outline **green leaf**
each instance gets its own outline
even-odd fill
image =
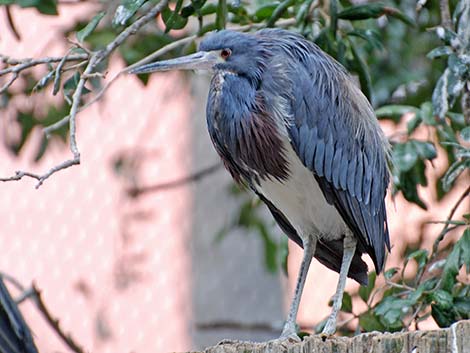
[[[410,303],[407,300],[390,296],[386,296],[374,309],[375,314],[379,317],[380,321],[388,330],[393,331],[399,330],[403,327],[402,318],[404,316],[410,311],[411,307]]]
[[[448,46],[442,46],[435,48],[427,54],[427,56],[429,59],[433,59],[444,56],[447,56],[453,53],[453,51],[452,47]]]
[[[431,160],[437,157],[437,152],[435,147],[433,143],[425,141],[411,140],[408,142],[413,145],[418,154],[421,158]]]
[[[365,40],[366,41],[373,47],[380,50],[383,50],[383,46],[381,40],[379,32],[376,31],[372,29],[363,29],[357,28],[347,33],[348,36],[355,36]]]
[[[397,19],[411,27],[415,27],[416,25],[416,21],[397,9],[389,7],[385,7],[384,10],[385,14],[389,16],[393,17]]]
[[[407,131],[408,135],[411,135],[421,123],[422,121],[421,115],[415,115],[414,117],[407,122]]]
[[[177,30],[185,27],[188,21],[188,18],[183,17],[178,14],[181,9],[184,0],[178,0],[175,7],[175,10],[173,11],[167,6],[161,11],[162,18],[166,26],[165,33],[168,33],[170,30],[175,29]]]
[[[354,60],[355,67],[354,68],[357,73],[358,73],[362,91],[369,100],[370,102],[371,98],[372,86],[371,79],[369,74],[369,70],[365,62],[361,57],[354,44],[351,40],[350,45]]]
[[[436,289],[438,290],[433,291],[429,294],[429,298],[439,306],[440,308],[445,309],[450,309],[453,305],[453,299],[452,295],[448,292],[447,291],[440,289]]]
[[[444,191],[448,192],[451,188],[455,180],[459,177],[461,173],[469,167],[469,165],[468,161],[463,160],[461,161],[457,161],[452,164],[449,168],[444,175],[442,179],[442,186]]]
[[[381,323],[379,319],[373,312],[374,311],[367,311],[359,316],[359,325],[367,332],[377,331],[381,331],[382,332],[386,330],[385,326]]]
[[[371,18],[377,18],[384,14],[385,5],[378,3],[368,3],[370,4],[355,5],[349,7],[338,13],[338,18],[348,20],[363,20]]]
[[[470,317],[470,294],[469,296],[467,292],[467,295],[462,297],[455,297],[454,300],[454,308],[456,312],[460,315],[461,319],[469,319]]]
[[[403,143],[398,143],[393,146],[392,155],[393,160],[394,164],[400,171],[405,172],[410,171],[415,165],[418,159],[418,153],[416,149],[415,145],[409,142]]]
[[[375,286],[376,279],[377,275],[374,271],[372,273],[371,271],[368,277],[368,282],[367,286],[361,286],[359,289],[359,295],[364,302],[367,303],[372,292]]]
[[[417,262],[418,266],[418,270],[421,270],[427,264],[428,260],[428,251],[424,249],[421,249],[414,251],[411,253],[406,257],[405,265],[406,267],[406,263],[410,260],[413,259]]]
[[[379,119],[386,118],[390,118],[393,120],[398,122],[401,118],[404,115],[408,113],[415,113],[417,116],[419,113],[419,109],[413,106],[403,105],[387,105],[381,107],[375,111],[376,115]]]
[[[433,108],[436,115],[442,120],[447,112],[449,108],[447,96],[447,78],[450,73],[450,71],[447,67],[444,72],[437,82],[433,92],[432,98]]]
[[[460,135],[464,142],[470,143],[470,126],[468,126],[466,127],[460,131]]]
[[[33,7],[37,9],[40,13],[47,15],[58,15],[57,6],[57,1],[55,0],[17,0],[15,3],[24,8]]]
[[[95,30],[101,20],[105,15],[105,12],[99,12],[98,14],[94,16],[90,22],[82,29],[76,33],[76,37],[79,42],[82,44],[86,37],[87,37]]]
[[[420,105],[420,115],[426,125],[432,126],[436,126],[438,122],[435,117],[433,113],[433,107],[431,102],[427,101]]]
[[[270,5],[266,5],[259,7],[255,13],[254,12],[253,20],[256,22],[261,22],[271,17],[275,9],[277,8],[278,4],[268,4]]]
[[[343,294],[342,302],[341,311],[348,313],[352,313],[352,299],[351,295],[347,292],[345,291]]]
[[[455,311],[446,309],[436,304],[432,304],[431,307],[431,314],[434,319],[439,326],[439,327],[443,328],[451,326],[456,320],[456,318]]]
[[[113,27],[118,25],[122,26],[126,25],[127,22],[138,10],[147,0],[122,0],[121,3],[116,10],[112,22]]]
[[[456,281],[456,277],[459,272],[460,268],[465,265],[468,273],[470,266],[470,228],[467,228],[464,232],[462,236],[456,243],[453,248],[451,252],[447,257],[447,261],[445,265],[442,273],[442,277],[441,288],[447,292],[451,292],[454,285]]]
[[[388,280],[390,280],[399,270],[399,268],[395,267],[393,268],[392,268],[384,272],[384,277]]]

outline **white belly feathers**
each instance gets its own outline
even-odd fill
[[[255,184],[257,191],[267,198],[277,208],[281,211],[295,229],[300,237],[304,240],[308,235],[312,235],[318,238],[331,239],[339,239],[349,230],[335,207],[327,202],[317,182],[314,177],[313,172],[307,169],[302,163],[288,141],[285,141],[285,152],[287,161],[289,161],[289,170],[290,174],[288,179],[282,182],[275,179],[269,180],[260,180],[260,184]]]

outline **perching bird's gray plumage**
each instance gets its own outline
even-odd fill
[[[341,305],[346,276],[351,277],[361,284],[366,284],[368,267],[361,257],[365,252],[372,258],[377,272],[382,271],[386,248],[390,248],[384,199],[389,181],[387,162],[389,145],[380,128],[370,104],[343,67],[313,44],[296,34],[281,29],[267,29],[252,33],[240,33],[232,31],[221,31],[210,35],[202,41],[196,54],[172,60],[144,65],[130,72],[137,73],[178,69],[206,69],[213,72],[207,107],[207,121],[209,133],[215,148],[235,181],[247,185],[265,202],[279,225],[288,237],[304,249],[304,255],[292,305],[281,337],[296,337],[295,322],[301,295],[310,262],[313,256],[326,266],[340,274],[332,312],[323,331],[328,336],[335,332],[337,314]]]

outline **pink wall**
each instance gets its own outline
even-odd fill
[[[189,92],[173,75],[153,77],[146,90],[134,77],[124,77],[106,94],[106,99],[78,116],[78,142],[81,153],[81,165],[53,175],[38,191],[34,189],[35,181],[27,180],[0,184],[0,270],[14,276],[27,286],[34,280],[53,314],[60,319],[61,325],[91,352],[164,352],[169,349],[181,351],[191,349],[187,327],[191,313],[190,304],[188,258],[184,242],[190,230],[191,196],[185,187],[137,200],[128,199],[124,194],[125,177],[117,177],[112,168],[112,160],[124,153],[135,158],[138,166],[135,172],[142,184],[169,180],[186,174],[189,161],[190,132],[187,128]],[[65,51],[55,29],[71,22],[69,18],[85,12],[76,7],[62,8],[60,18],[39,16],[34,10],[12,10],[23,40],[16,43],[4,21],[0,22],[0,52],[16,58],[60,55]],[[69,157],[69,152],[55,143],[38,165],[31,163],[41,131],[37,131],[17,159],[4,148],[0,147],[0,174],[7,177],[19,169],[42,172]],[[24,304],[26,319],[30,322],[41,352],[64,351],[63,345],[30,305]],[[157,96],[161,91],[178,90],[177,101],[171,95]],[[11,114],[1,116],[3,130],[13,125],[5,121]],[[120,62],[110,69],[110,75],[123,67]],[[40,99],[51,96],[49,90]]]

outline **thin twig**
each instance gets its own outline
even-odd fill
[[[84,353],[84,349],[72,338],[70,334],[65,333],[60,326],[58,319],[54,318],[43,301],[41,293],[33,282],[32,288],[34,292],[35,302],[36,306],[43,316],[48,323],[52,328],[59,336],[68,347],[73,351],[77,353]]]
[[[7,90],[19,76],[20,75],[16,72],[14,72],[12,76],[0,89],[0,94]]]
[[[199,171],[195,173],[182,178],[176,180],[148,186],[131,188],[127,190],[128,194],[134,197],[138,196],[144,193],[156,192],[169,189],[176,188],[191,182],[195,182],[206,176],[207,176],[216,172],[221,168],[222,164],[221,163],[217,163],[213,165]]]
[[[8,57],[0,54],[0,61],[8,65],[14,65],[1,70],[0,71],[0,76],[7,75],[5,74],[19,72],[28,68],[44,64],[57,63],[63,60],[63,56],[59,57],[48,57],[36,59],[26,58],[21,60]],[[75,61],[79,61],[88,59],[88,54],[75,54],[67,57],[67,62]]]
[[[6,5],[5,7],[5,11],[7,19],[8,24],[10,28],[10,29],[14,36],[18,41],[21,40],[21,37],[15,25],[13,17],[11,13],[11,9],[9,5]]]
[[[386,280],[385,282],[388,286],[400,289],[407,291],[415,291],[415,288],[411,287],[407,285],[395,283],[390,281],[391,280]]]
[[[464,200],[464,199],[470,195],[470,186],[468,186],[464,191],[455,204],[451,210],[446,220],[446,223],[438,236],[433,244],[432,253],[430,257],[429,263],[432,263],[436,256],[437,256],[439,244],[443,240],[445,236],[448,232],[450,223],[449,223],[452,219],[455,213],[460,205]]]

